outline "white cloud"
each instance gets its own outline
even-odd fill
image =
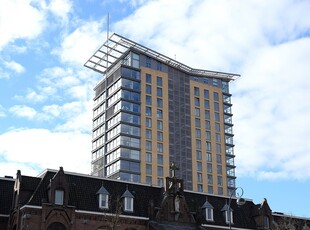
[[[25,170],[27,172],[21,172],[25,174],[29,173],[33,175],[34,172],[39,173],[42,169],[49,168],[57,169],[61,166],[63,166],[65,170],[82,173],[90,173],[90,163],[91,143],[91,139],[90,135],[78,133],[79,132],[53,132],[43,129],[23,129],[21,130],[14,130],[0,135],[0,156],[11,164],[5,163],[5,167],[0,167],[0,175],[15,175],[17,169]],[[6,168],[7,165],[13,167]]]
[[[310,38],[304,38],[277,46],[266,48],[256,55],[256,57],[249,60],[244,69],[243,76],[235,84],[236,93],[234,98],[235,110],[235,128],[237,144],[236,143],[238,170],[242,176],[250,172],[266,179],[276,178],[277,177],[282,178],[286,175],[293,178],[302,180],[306,178],[310,178],[310,174],[305,171],[306,165],[310,163],[310,144],[306,141],[310,139],[309,129],[310,125],[307,121],[310,114],[310,101],[306,99],[310,97],[307,67],[310,60],[308,53],[310,49]]]
[[[0,66],[0,79],[9,79],[10,78],[10,74],[8,72],[4,71],[3,70]]]
[[[68,19],[68,15],[72,10],[72,2],[69,0],[53,0],[49,3],[48,8],[51,12],[53,14],[60,18],[62,18],[61,19],[63,23],[67,23]]]
[[[14,61],[5,61],[4,64],[6,67],[12,70],[17,73],[21,73],[25,72],[25,68],[20,64]]]
[[[37,115],[37,111],[34,109],[30,107],[23,105],[15,105],[9,109],[9,113],[10,112],[14,115],[18,117],[23,117],[28,119],[32,119]]]
[[[266,178],[282,178],[286,176],[295,179],[310,178],[308,173],[301,173],[310,162],[309,158],[310,147],[307,143],[310,138],[308,117],[310,117],[309,90],[310,86],[308,81],[309,43],[308,35],[310,26],[310,19],[308,15],[310,8],[310,3],[306,1],[238,1],[195,1],[160,0],[148,2],[137,10],[132,15],[113,25],[114,31],[122,31],[123,35],[135,41],[139,42],[172,58],[176,55],[176,59],[195,68],[207,69],[241,73],[242,77],[232,84],[231,91],[233,93],[236,153],[237,176],[251,175],[255,177]],[[299,161],[304,158],[304,162]]]
[[[18,0],[0,0],[0,29],[1,33],[0,40],[0,51],[2,47],[15,40],[21,38],[30,39],[34,38],[39,35],[42,31],[45,23],[44,14],[40,9],[35,7],[32,3],[35,1],[27,0],[20,1]]]
[[[99,46],[104,42],[105,38],[105,34],[102,30],[102,25],[103,27],[104,22],[98,21],[93,21],[89,22],[86,22],[79,27],[70,34],[64,36],[63,41],[60,47],[54,50],[53,53],[59,56],[63,62],[74,64],[79,65],[77,66],[82,66]]]

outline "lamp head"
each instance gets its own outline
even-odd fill
[[[245,204],[246,202],[247,201],[243,198],[242,197],[238,198],[236,202],[237,204],[237,205],[241,206]]]

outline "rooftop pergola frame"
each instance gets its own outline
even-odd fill
[[[234,80],[240,77],[240,74],[229,73],[214,71],[199,69],[195,69],[168,57],[153,50],[137,43],[122,36],[115,33],[113,33],[104,43],[87,61],[84,66],[102,74],[104,74],[127,52],[131,49],[135,49],[144,54],[155,59],[160,61],[165,64],[179,69],[188,73],[194,76],[209,77],[224,79],[229,81]]]

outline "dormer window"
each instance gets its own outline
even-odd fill
[[[107,209],[109,208],[108,205],[108,197],[109,197],[108,195],[100,194],[99,197],[99,208],[103,209]]]
[[[134,196],[129,192],[128,187],[127,187],[126,191],[124,193],[121,198],[123,198],[124,205],[123,208],[124,206],[124,211],[127,212],[132,212],[134,211],[133,206],[134,208]]]
[[[133,212],[133,198],[129,197],[125,197],[124,199],[125,207],[124,211]]]
[[[207,208],[206,211],[206,220],[209,221],[214,221],[213,216],[213,208],[211,209],[212,208]]]
[[[205,217],[207,221],[214,221],[213,214],[213,207],[208,201],[207,199],[206,201],[203,205],[202,208],[205,212]]]
[[[226,203],[225,206],[220,210],[225,213],[224,214],[226,224],[233,224],[233,209],[231,209]]]
[[[229,212],[229,210],[225,211],[225,220],[227,224],[233,224],[233,212],[231,208]]]
[[[269,227],[269,217],[265,215],[263,218],[263,228],[265,229],[269,229],[270,225]]]
[[[102,209],[109,209],[109,195],[110,195],[108,191],[105,189],[103,185],[102,185],[100,189],[98,190],[97,194],[99,197],[98,202],[99,200],[99,208]]]
[[[64,191],[62,190],[55,190],[55,204],[58,205],[63,205],[64,203]]]

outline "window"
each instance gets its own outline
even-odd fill
[[[159,141],[163,141],[163,133],[159,131],[157,131],[157,140]]]
[[[162,86],[162,78],[158,76],[157,75],[156,81],[158,86]]]
[[[151,96],[147,95],[146,96],[146,103],[147,105],[151,105],[152,104],[152,100]]]
[[[151,85],[146,85],[146,92],[147,94],[151,94]]]
[[[208,108],[209,110],[210,106],[209,100],[204,100],[204,106],[207,110]]]
[[[147,55],[145,60],[146,62],[146,67],[151,68],[151,63],[152,59],[149,57]]]
[[[221,137],[220,133],[216,133],[216,137],[215,135],[216,139],[216,142],[221,142]]]
[[[151,116],[152,115],[152,111],[151,107],[146,107],[146,116]]]
[[[207,175],[208,183],[209,184],[213,184],[213,176],[210,174]]]
[[[209,120],[208,122],[206,119],[205,124],[205,128],[209,130],[211,129],[211,125]]]
[[[152,154],[150,152],[146,152],[146,162],[147,162],[151,163],[152,161]]]
[[[198,161],[197,164],[197,171],[202,171],[202,163]]]
[[[151,130],[147,129],[146,130],[146,137],[147,139],[151,139],[152,138],[152,134]]]
[[[157,98],[157,107],[162,108],[163,106],[163,100],[161,98]]]
[[[219,154],[221,153],[221,144],[216,144],[216,153]]]
[[[202,183],[202,173],[197,173],[197,181],[200,183]]]
[[[210,111],[209,110],[205,110],[205,119],[210,120]]]
[[[206,220],[209,221],[213,221],[213,208],[206,208]]]
[[[200,109],[199,108],[195,108],[195,115],[196,117],[200,117]]]
[[[222,187],[218,187],[218,195],[223,195],[223,188]]]
[[[152,165],[148,164],[146,166],[146,174],[152,174]]]
[[[214,109],[215,111],[219,111],[219,103],[218,102],[214,102]]]
[[[214,114],[214,118],[217,123],[218,121],[219,123],[220,119],[219,113],[215,112]]]
[[[199,88],[198,87],[194,87],[194,95],[199,97]]]
[[[208,162],[212,162],[212,155],[209,151],[208,153],[207,151],[206,156]]]
[[[225,220],[227,224],[233,224],[233,213],[232,209],[229,210],[228,206],[227,209],[225,212]]]
[[[58,205],[63,205],[64,201],[64,191],[62,190],[55,190],[55,204]]]
[[[209,194],[213,194],[213,186],[210,186],[209,184],[208,188],[208,192]]]
[[[200,119],[199,118],[195,118],[195,125],[196,127],[200,127]]]
[[[214,92],[213,95],[214,100],[217,101],[219,100],[219,94],[216,92]]]
[[[208,173],[212,173],[212,164],[208,163],[207,166],[207,171]]]
[[[152,177],[150,176],[146,176],[146,183],[151,185],[152,183]]]
[[[162,71],[162,63],[158,61],[157,64],[157,70]]]
[[[145,122],[146,120],[146,127],[152,128],[150,127],[152,127],[152,123],[151,118],[146,118]]]
[[[195,132],[196,138],[201,138],[201,130],[200,129],[196,129]]]
[[[194,100],[195,107],[196,106],[200,106],[200,102],[199,98],[195,97]]]
[[[220,124],[219,123],[215,123],[215,130],[216,132],[220,132]]]
[[[211,151],[211,142],[206,142],[206,149],[207,151]]]
[[[159,176],[163,176],[163,167],[162,166],[158,166],[157,169],[157,175]]]
[[[161,143],[157,143],[157,152],[158,152],[162,153],[163,151],[163,144]]]
[[[217,174],[222,175],[222,166],[221,165],[217,165]]]
[[[99,194],[99,208],[104,209],[108,209],[108,200],[109,202],[108,195],[106,194]]]
[[[157,117],[158,119],[162,119],[163,117],[163,111],[161,109],[157,109]]]
[[[202,160],[202,155],[200,150],[196,150],[196,159],[198,160]]]
[[[204,98],[207,99],[209,98],[209,91],[205,89],[204,92]]]
[[[217,185],[219,186],[223,186],[223,181],[222,176],[218,176],[217,179]]]
[[[220,154],[218,154],[217,153],[216,158],[217,163],[221,164],[222,162],[222,158]]]
[[[201,141],[197,139],[196,142],[196,149],[201,149]]]
[[[197,187],[198,192],[202,192],[203,190],[203,185],[202,184],[198,184]]]
[[[161,165],[163,165],[163,155],[159,154],[157,154],[157,163]]]
[[[124,207],[124,211],[132,212],[133,210],[133,198],[131,197],[125,197],[124,200],[125,204]]]
[[[157,183],[157,185],[162,187],[163,185],[163,179],[162,178],[158,178]]]
[[[163,122],[161,121],[157,121],[157,129],[159,130],[163,130]]]
[[[263,228],[265,229],[269,229],[270,228],[269,223],[269,217],[268,216],[264,216],[263,219]]]
[[[162,97],[162,88],[158,87],[157,88],[157,96]]]
[[[146,150],[152,150],[152,142],[150,141],[146,141]]]
[[[205,132],[206,136],[206,140],[211,140],[211,132],[209,131],[207,131]]]
[[[150,74],[146,74],[146,83],[151,83],[151,75]]]

